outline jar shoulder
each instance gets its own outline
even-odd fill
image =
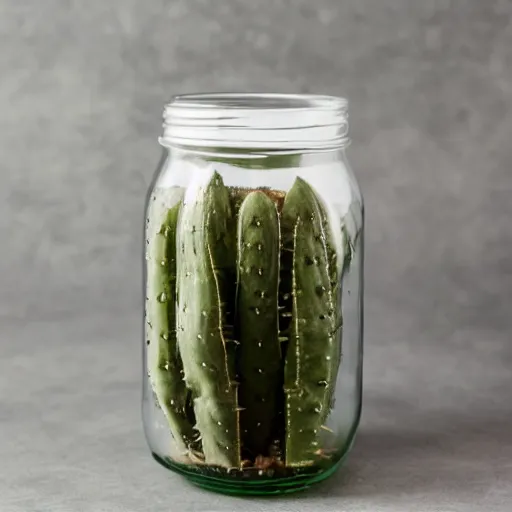
[[[226,186],[251,189],[268,188],[286,193],[293,185],[298,176],[310,184],[326,202],[330,203],[342,214],[348,210],[350,206],[363,208],[363,200],[360,188],[352,169],[344,153],[324,157],[316,155],[246,155],[233,157],[229,155],[206,156],[186,154],[176,151],[168,151],[161,160],[150,189],[189,188],[193,183],[204,180],[207,175],[216,172],[221,175]]]

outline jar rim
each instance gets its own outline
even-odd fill
[[[243,92],[239,93],[219,92],[211,93],[193,93],[177,95],[172,97],[166,108],[202,108],[209,109],[213,108],[232,109],[261,109],[284,110],[331,110],[346,109],[348,105],[347,98],[336,96],[305,93],[301,94],[289,93],[271,93]]]
[[[348,100],[342,97],[314,94],[268,93],[246,93],[215,92],[174,95],[164,109],[164,133],[160,140],[161,145],[168,147],[175,145],[182,146],[265,149],[275,151],[330,149],[344,147],[348,141]]]

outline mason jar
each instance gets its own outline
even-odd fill
[[[305,488],[328,477],[341,465],[353,442],[361,412],[363,305],[363,200],[345,155],[348,129],[346,99],[331,96],[274,94],[196,94],[177,96],[165,107],[163,136],[159,140],[165,151],[149,191],[146,208],[144,284],[145,298],[143,420],[148,445],[157,462],[205,488],[231,494],[277,494]]]

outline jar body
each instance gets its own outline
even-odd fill
[[[231,493],[280,493],[302,488],[331,475],[351,447],[360,417],[362,382],[363,262],[363,208],[361,195],[342,148],[319,151],[256,152],[249,149],[232,151],[177,146],[166,149],[147,199],[146,212],[143,420],[146,437],[153,456],[161,463],[206,488]]]

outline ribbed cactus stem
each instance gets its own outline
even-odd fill
[[[148,275],[148,290],[147,315],[150,326],[148,330],[147,362],[150,381],[158,402],[167,419],[172,434],[179,451],[185,454],[196,442],[198,434],[188,416],[186,409],[187,390],[183,381],[183,368],[177,349],[175,318],[176,290],[176,227],[181,201],[167,212],[160,228],[149,240],[147,271]]]
[[[329,412],[339,363],[339,338],[337,334],[338,315],[337,292],[337,256],[325,210],[315,191],[302,178],[298,178],[286,196],[282,214],[283,260],[290,265],[291,285],[284,285],[283,308],[281,315],[290,322],[287,326],[288,340],[284,372],[284,383],[286,398],[286,428],[285,445],[286,465],[292,467],[312,465],[317,459],[316,453],[319,449],[319,432]]]
[[[219,174],[213,173],[207,182],[193,183],[187,191],[179,223],[177,242],[178,252],[177,278],[178,282],[178,345],[183,362],[185,382],[192,391],[194,398],[194,409],[201,437],[206,464],[236,469],[241,466],[241,454],[239,420],[239,407],[237,397],[237,383],[234,378],[234,342],[228,335],[230,328],[226,306],[234,295],[233,285],[235,278],[236,265],[234,236],[236,230],[228,192]]]
[[[237,336],[239,343],[237,359],[240,385],[239,390],[241,435],[243,448],[252,458],[268,454],[275,428],[282,376],[281,354],[279,336],[278,299],[280,231],[277,209],[273,201],[261,191],[250,192],[239,209],[237,236]]]

